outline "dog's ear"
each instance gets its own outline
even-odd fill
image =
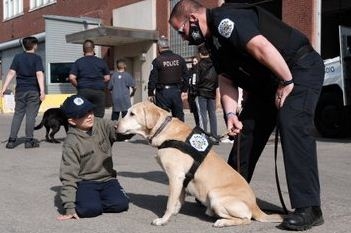
[[[153,129],[157,123],[161,115],[156,106],[157,105],[155,105],[151,103],[145,103],[143,110],[144,110],[145,122],[146,128],[149,129]]]

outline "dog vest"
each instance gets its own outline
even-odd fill
[[[212,143],[203,130],[199,127],[195,127],[187,138],[185,142],[177,140],[168,140],[162,143],[157,149],[170,148],[175,148],[181,151],[186,154],[190,155],[194,160],[192,165],[188,172],[186,173],[185,178],[183,182],[184,189],[194,177],[195,173],[209,152],[212,146]]]

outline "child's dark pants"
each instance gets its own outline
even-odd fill
[[[123,189],[120,185],[117,179],[113,179],[106,182],[87,181],[83,181],[79,182],[76,194],[76,211],[79,217],[94,217],[102,214],[103,213],[117,213],[128,210],[129,204],[129,200],[125,193]]]

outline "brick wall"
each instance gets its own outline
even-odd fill
[[[282,11],[283,21],[294,27],[307,35],[307,36],[311,41],[314,39],[313,36],[315,31],[314,26],[314,20],[315,20],[313,12],[314,6],[314,1],[316,0],[298,0],[300,1],[292,0],[283,0],[282,3]]]
[[[23,3],[24,12],[22,16],[5,21],[0,24],[0,42],[3,42],[22,37],[38,33],[43,32],[45,28],[43,15],[59,15],[64,16],[79,17],[81,16],[98,18],[102,19],[102,23],[105,25],[112,25],[112,9],[140,1],[140,0],[90,0],[57,0],[57,3],[43,7],[33,11],[29,11],[29,4],[30,0],[24,0]],[[3,20],[3,3],[0,3],[0,12],[1,20]]]

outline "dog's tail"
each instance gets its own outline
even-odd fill
[[[283,219],[281,215],[279,214],[267,214],[265,213],[256,205],[252,211],[252,216],[256,221],[263,222],[273,222],[278,223],[282,222]]]
[[[38,130],[42,128],[44,124],[44,120],[42,118],[42,120],[38,125],[34,127],[34,130]]]

